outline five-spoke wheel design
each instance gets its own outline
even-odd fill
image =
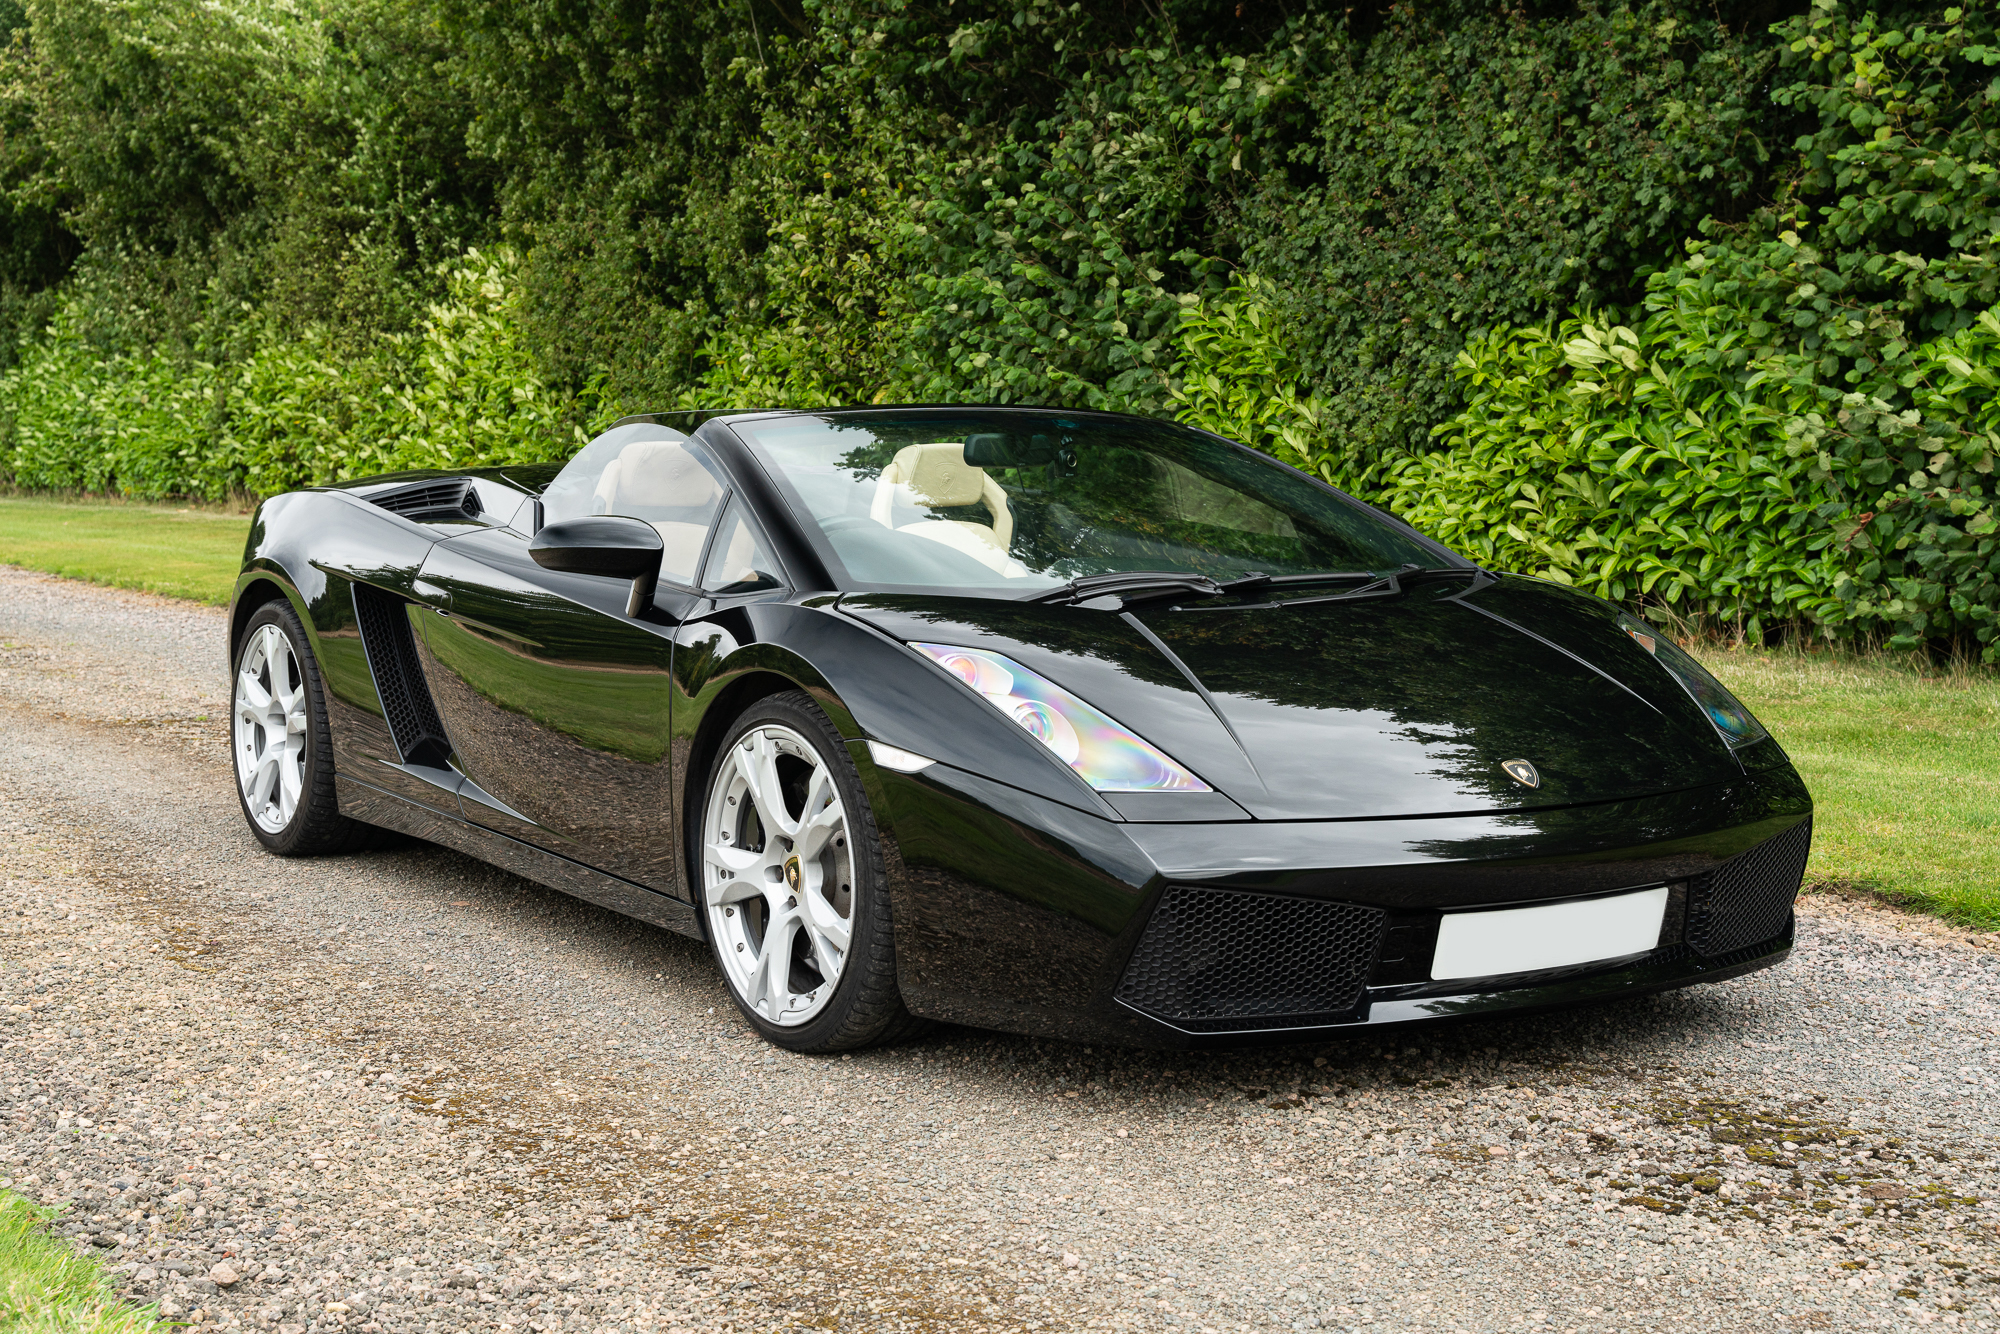
[[[846,807],[828,762],[805,736],[787,726],[764,722],[734,738],[710,786],[702,828],[703,891],[710,932],[729,982],[745,1006],[768,1023],[791,1028],[809,1022],[830,1002],[849,961],[855,913],[855,866]]]
[[[291,825],[306,785],[308,706],[306,682],[297,650],[281,626],[268,622],[251,631],[240,650],[234,686],[233,745],[237,774],[246,811],[260,829],[275,836]]]

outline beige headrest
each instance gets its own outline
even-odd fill
[[[961,445],[954,443],[933,443],[908,446],[898,452],[891,466],[894,477],[908,485],[922,504],[933,507],[954,507],[971,505],[980,501],[988,480],[984,469],[965,462]]]
[[[627,513],[639,509],[699,509],[716,501],[721,488],[712,475],[680,441],[642,440],[626,446],[600,477],[594,494],[608,513]]]

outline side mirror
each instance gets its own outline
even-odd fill
[[[631,579],[626,614],[636,618],[648,606],[656,584],[663,553],[663,542],[656,528],[642,520],[621,516],[590,516],[545,524],[532,538],[529,548],[532,558],[543,568],[561,572]]]

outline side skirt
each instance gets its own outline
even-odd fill
[[[699,915],[690,905],[576,863],[491,830],[484,829],[337,772],[336,787],[340,812],[369,824],[396,830],[467,854],[580,899],[699,940],[704,938]]]

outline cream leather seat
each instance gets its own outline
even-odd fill
[[[721,487],[713,475],[686,447],[676,441],[642,440],[628,444],[600,475],[594,493],[596,513],[628,515],[645,519],[658,530],[664,543],[661,574],[682,583],[692,583],[710,523],[721,498]]]
[[[1005,577],[1025,577],[1030,571],[1007,555],[1015,526],[1004,489],[980,467],[966,463],[961,444],[948,442],[907,446],[898,452],[879,477],[870,512],[871,520],[885,527],[941,543],[975,559]],[[928,517],[898,526],[893,519],[898,498],[923,508],[954,508],[983,501],[993,518],[993,524]]]

